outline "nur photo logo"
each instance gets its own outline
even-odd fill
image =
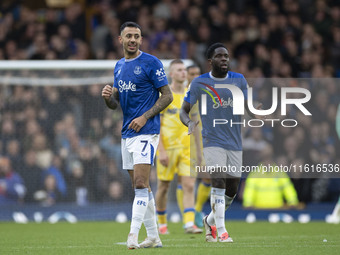
[[[198,82],[206,87],[199,89],[205,93],[202,93],[200,99],[201,115],[208,115],[208,95],[214,104],[209,106],[213,110],[220,107],[224,108],[231,107],[233,115],[244,115],[245,111],[245,100],[247,104],[249,111],[255,115],[262,116],[269,116],[275,112],[280,105],[281,116],[287,116],[287,105],[295,105],[304,115],[308,116],[312,115],[304,105],[305,104],[310,101],[311,97],[310,91],[304,88],[290,87],[283,87],[279,88],[275,87],[272,88],[272,106],[268,109],[257,109],[254,107],[253,94],[253,87],[248,87],[247,97],[246,101],[242,90],[240,88],[232,84],[215,84],[214,87],[202,82]],[[240,125],[254,127],[262,127],[267,122],[273,127],[278,122],[284,127],[294,127],[298,125],[297,119],[279,119],[275,118],[256,119],[244,120],[240,122],[236,122],[231,119],[213,118],[213,126],[230,124],[231,128],[234,125]],[[226,89],[231,92],[232,98],[224,99],[218,94],[217,89]],[[289,98],[289,94],[293,94],[292,93],[301,95],[303,97],[297,98]],[[281,96],[279,98],[279,91]]]

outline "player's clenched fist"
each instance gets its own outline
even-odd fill
[[[117,107],[119,103],[119,99],[118,90],[110,85],[106,85],[102,90],[102,96],[104,99],[107,106],[111,109],[115,110]]]
[[[102,96],[105,100],[109,100],[113,93],[113,89],[111,85],[106,85],[102,90]]]

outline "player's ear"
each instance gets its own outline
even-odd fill
[[[118,38],[121,45],[122,43],[122,36],[119,35]]]
[[[170,65],[169,70],[169,72],[168,73],[170,78],[174,78],[172,77],[173,73],[173,65]]]

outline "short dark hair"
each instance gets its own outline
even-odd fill
[[[175,64],[184,64],[184,62],[180,59],[175,59],[171,61],[169,67],[170,67]]]
[[[127,27],[133,27],[138,28],[141,32],[142,30],[139,24],[136,23],[131,21],[129,21],[124,23],[120,26],[120,34],[121,34],[123,30]]]
[[[211,45],[208,49],[206,53],[206,57],[209,59],[211,59],[214,53],[215,49],[222,47],[226,49],[227,51],[228,49],[224,44],[220,43],[215,43]]]
[[[191,69],[192,68],[199,68],[200,70],[200,67],[198,65],[194,64],[192,65],[191,65],[186,68],[187,70],[187,71]]]

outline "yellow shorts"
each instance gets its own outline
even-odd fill
[[[188,148],[175,148],[177,149],[172,149],[166,150],[169,159],[169,163],[167,167],[163,166],[160,162],[158,156],[157,159],[157,176],[159,180],[168,181],[172,181],[176,173],[180,176],[191,176],[190,173],[190,149]]]

